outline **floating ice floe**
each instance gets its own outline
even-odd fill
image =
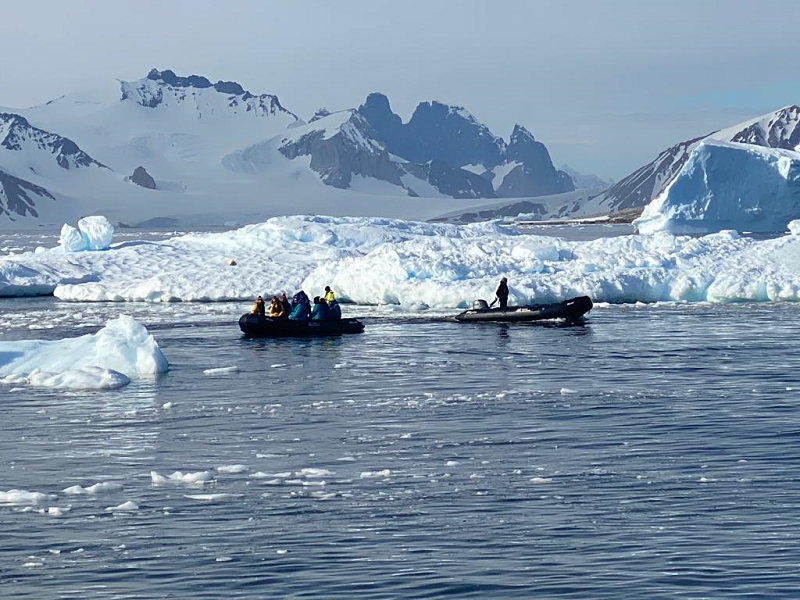
[[[51,501],[56,499],[55,495],[16,489],[12,489],[5,492],[0,491],[0,505],[15,506],[35,506],[49,503]]]
[[[206,482],[211,481],[213,477],[210,471],[189,472],[185,473],[180,471],[176,471],[167,476],[163,476],[155,471],[151,471],[151,481],[153,485],[163,485],[171,483],[176,484],[180,484],[196,486],[201,486]]]
[[[63,493],[67,495],[95,495],[103,493],[117,492],[122,490],[123,486],[119,484],[108,482],[99,482],[92,485],[85,487],[78,485],[71,486],[62,490]]]
[[[123,512],[133,512],[138,510],[139,508],[138,504],[132,501],[127,501],[119,505],[111,507],[107,507],[105,510],[108,512],[120,513]]]
[[[275,218],[230,232],[189,234],[164,241],[117,246],[106,252],[24,254],[0,258],[0,295],[29,295],[51,293],[65,301],[251,301],[256,295],[303,289],[312,296],[330,284],[340,299],[361,304],[390,304],[411,307],[455,308],[467,306],[476,298],[491,298],[501,275],[509,278],[510,303],[550,302],[587,294],[596,302],[709,301],[713,302],[800,300],[800,235],[786,235],[772,239],[756,239],[727,231],[701,237],[677,236],[664,232],[580,241],[524,234],[496,222],[461,225],[423,223],[385,219],[296,216]],[[224,258],[235,251],[238,265],[235,269],[224,266]]]
[[[249,470],[248,466],[241,464],[234,464],[232,465],[223,465],[216,468],[217,472],[221,473],[232,474],[237,474],[245,472]]]
[[[675,179],[663,192],[646,207],[641,217],[633,223],[640,233],[667,231],[675,233],[706,233],[729,229],[754,232],[783,232],[791,220],[800,218],[800,152],[740,143],[706,140],[695,148]]]
[[[112,389],[125,386],[131,378],[168,371],[168,362],[161,352],[155,340],[145,327],[129,316],[122,316],[107,322],[106,326],[94,334],[57,340],[0,341],[0,381],[7,383],[26,383],[32,385],[64,389]]]

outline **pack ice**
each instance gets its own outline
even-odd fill
[[[550,302],[587,294],[597,302],[726,301],[800,300],[800,236],[788,235],[762,241],[727,231],[700,237],[676,236],[666,232],[582,241],[523,234],[498,222],[456,225],[373,218],[339,218],[316,216],[279,217],[229,232],[188,234],[161,242],[129,243],[105,251],[71,254],[39,252],[0,258],[0,295],[51,293],[63,300],[88,301],[251,301],[255,295],[302,289],[313,296],[330,284],[341,299],[363,304],[388,304],[450,308],[467,306],[474,298],[491,298],[501,275],[510,278],[510,303]]]
[[[7,383],[26,383],[31,385],[67,389],[114,389],[128,384],[131,377],[160,373],[168,371],[168,363],[153,337],[145,327],[129,316],[122,316],[109,322],[96,333],[68,339],[50,340],[0,341],[0,381]]]
[[[640,233],[647,234],[662,231],[697,234],[728,229],[752,232],[784,232],[789,222],[800,217],[800,152],[739,143],[706,140],[695,149],[673,182],[644,209],[642,216],[633,223]]]

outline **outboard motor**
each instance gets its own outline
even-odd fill
[[[472,310],[486,310],[490,309],[488,304],[485,300],[481,299],[478,299],[473,301],[472,306]]]

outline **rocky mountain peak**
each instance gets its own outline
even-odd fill
[[[518,143],[522,143],[526,141],[536,141],[534,135],[528,131],[525,127],[518,124],[515,124],[510,137],[510,143],[513,144]]]
[[[195,88],[199,89],[212,88],[221,93],[236,95],[241,95],[250,94],[240,84],[230,81],[219,81],[213,85],[207,78],[197,75],[190,75],[186,77],[177,76],[173,71],[168,69],[161,71],[154,68],[149,71],[146,79],[167,84],[173,87],[186,88]]]

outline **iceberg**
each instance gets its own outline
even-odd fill
[[[509,277],[511,304],[559,301],[586,294],[597,302],[713,301],[800,301],[800,236],[787,234],[773,239],[757,239],[726,231],[699,237],[677,236],[668,232],[579,241],[525,234],[497,222],[457,225],[370,218],[342,218],[311,216],[278,217],[229,232],[187,234],[167,240],[116,246],[105,252],[23,254],[0,258],[0,295],[41,294],[44,289],[68,301],[247,301],[247,309],[255,295],[304,290],[313,297],[330,284],[342,301],[363,304],[391,304],[408,308],[459,308],[468,306],[475,298],[491,298],[501,276]],[[232,256],[238,264],[234,269],[225,264]]]
[[[78,229],[68,224],[64,224],[61,230],[59,242],[61,250],[66,253],[74,253],[89,250],[96,251],[109,249],[114,236],[114,227],[105,216],[89,216],[78,220]]]
[[[19,383],[63,389],[115,389],[128,384],[131,378],[166,372],[169,366],[156,341],[146,328],[127,315],[109,321],[98,333],[58,340],[33,340],[0,342],[0,381],[7,383]]]
[[[78,222],[78,227],[85,242],[88,250],[107,250],[112,242],[114,233],[114,227],[105,216],[90,216],[82,218]]]
[[[680,234],[702,234],[727,230],[754,232],[784,232],[789,222],[800,217],[800,152],[739,143],[706,140],[695,149],[673,182],[645,208],[641,217],[633,222],[639,233],[646,234],[663,231]]]

